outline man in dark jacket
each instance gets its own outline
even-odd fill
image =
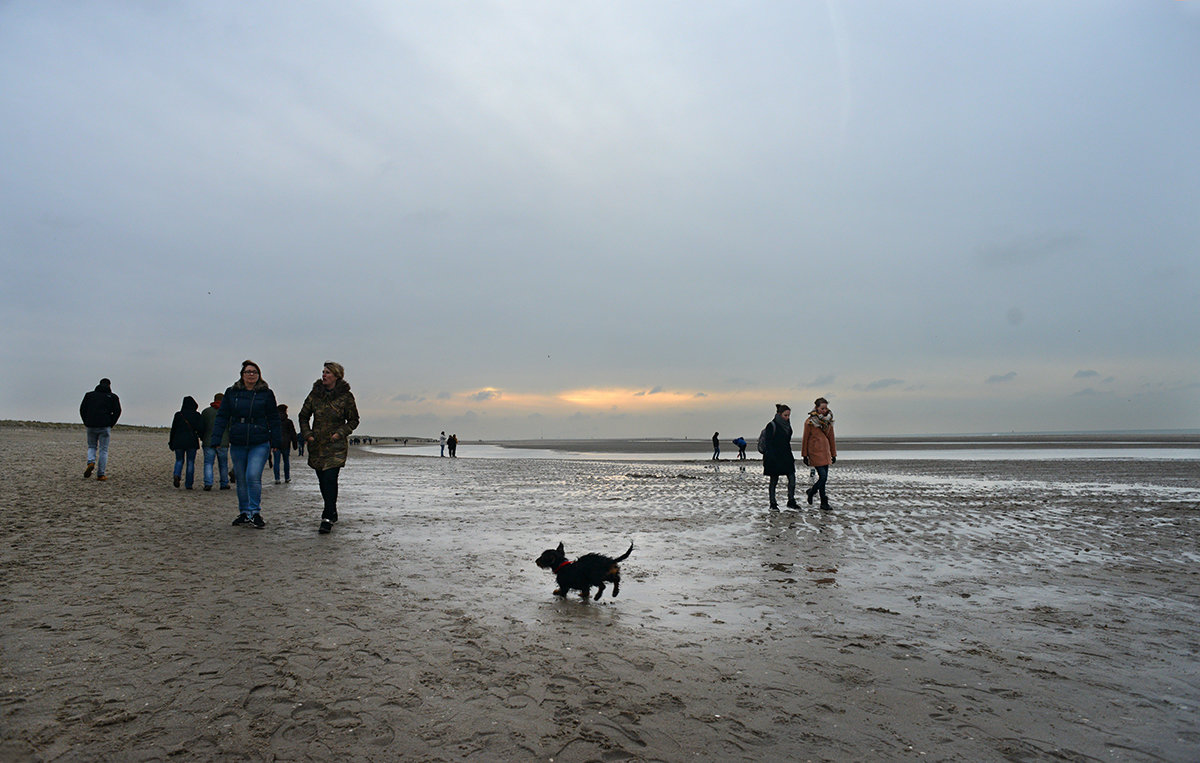
[[[95,469],[98,481],[106,481],[106,470],[111,433],[111,429],[117,422],[121,413],[121,408],[118,396],[112,393],[110,379],[102,378],[94,390],[84,395],[80,408],[81,418],[87,429],[87,464],[84,475],[85,479],[90,477]]]

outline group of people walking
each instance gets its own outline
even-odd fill
[[[186,396],[171,425],[169,445],[176,454],[173,485],[193,488],[196,451],[203,446],[203,490],[212,490],[215,464],[221,491],[237,485],[238,513],[231,524],[261,528],[266,525],[261,513],[262,475],[271,452],[277,485],[282,463],[284,481],[290,481],[290,449],[308,450],[308,464],[316,472],[323,503],[319,533],[329,533],[337,522],[338,476],[348,456],[349,436],[360,423],[356,403],[341,364],[326,361],[299,413],[299,436],[287,414],[287,405],[278,404],[257,363],[245,359],[238,378],[224,393],[218,393],[201,414],[195,398]],[[826,490],[829,466],[837,462],[834,420],[826,399],[819,396],[804,422],[801,440],[801,461],[815,472],[816,480],[804,493],[810,506],[819,494],[821,510],[831,510]],[[87,464],[84,477],[97,473],[97,480],[105,480],[111,429],[122,413],[119,401],[107,377],[83,398],[79,411],[87,430]],[[769,508],[778,510],[777,488],[780,477],[787,477],[787,507],[796,509],[796,465],[791,443],[793,435],[790,406],[776,404],[776,415],[759,436],[765,475],[769,476]],[[442,456],[456,457],[457,436],[441,433],[439,440]],[[745,459],[745,439],[734,439],[739,448],[738,459]],[[713,432],[714,460],[719,457],[719,432]]]
[[[214,483],[214,462],[222,491],[236,485],[239,512],[231,524],[259,528],[266,526],[261,512],[262,476],[271,453],[277,485],[282,465],[284,481],[290,481],[290,449],[308,450],[308,464],[316,472],[323,503],[319,533],[329,533],[337,520],[338,476],[348,457],[348,437],[359,424],[358,409],[341,365],[331,361],[324,364],[320,378],[314,383],[299,413],[299,436],[287,414],[287,406],[279,404],[256,362],[244,360],[237,380],[200,413],[195,398],[186,396],[172,423],[168,444],[176,454],[173,485],[193,488],[196,451],[204,447],[204,490],[211,490]],[[88,432],[86,479],[96,470],[100,481],[105,479],[110,431],[120,415],[119,399],[111,391],[111,381],[103,378],[95,390],[86,394],[79,410]]]
[[[807,503],[811,505],[819,493],[821,510],[830,510],[826,489],[829,466],[837,461],[833,416],[824,397],[818,397],[804,423],[801,439],[801,458],[804,465],[816,470],[817,478],[812,486],[805,491]],[[796,466],[791,444],[793,433],[790,407],[784,404],[776,404],[776,416],[764,429],[760,439],[763,455],[763,473],[769,476],[769,500],[771,509],[778,509],[776,494],[779,477],[786,477],[788,496],[786,506],[795,509],[800,508],[795,499],[796,479]]]

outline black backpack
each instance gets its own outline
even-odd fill
[[[765,454],[770,431],[773,428],[774,422],[770,421],[763,429],[760,433],[757,442],[757,451],[761,454]]]

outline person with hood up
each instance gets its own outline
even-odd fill
[[[176,488],[180,487],[181,476],[186,459],[186,470],[185,487],[189,490],[193,489],[195,470],[195,458],[204,429],[204,422],[198,411],[198,404],[193,397],[187,396],[183,399],[180,411],[175,413],[171,427],[168,446],[175,452],[176,458],[173,476],[173,483]]]
[[[212,448],[219,447],[225,432],[229,431],[230,459],[233,465],[240,514],[231,522],[234,526],[251,524],[260,529],[266,526],[261,514],[262,475],[271,447],[280,447],[282,443],[281,423],[274,394],[262,377],[260,367],[251,360],[244,360],[238,381],[226,390],[222,399],[209,443]]]
[[[820,510],[831,510],[826,493],[826,484],[830,465],[836,463],[836,444],[833,426],[834,420],[826,399],[821,397],[815,400],[814,407],[804,424],[801,449],[803,463],[816,469],[818,478],[812,487],[806,490],[807,502],[812,505],[815,493],[820,495]]]
[[[102,378],[94,390],[85,394],[80,406],[80,416],[87,430],[87,462],[83,478],[89,478],[96,469],[98,482],[107,480],[106,471],[112,427],[117,423],[121,413],[120,398],[111,391],[111,381],[107,378]]]
[[[341,468],[346,464],[349,436],[359,424],[359,415],[350,386],[344,379],[345,372],[342,365],[329,361],[324,364],[320,379],[315,382],[299,413],[300,437],[307,445],[309,466],[316,472],[324,505],[319,530],[320,534],[328,534],[338,519],[337,503],[338,491],[338,476]]]
[[[788,480],[788,495],[787,508],[799,509],[795,499],[796,473],[794,456],[791,448],[792,428],[790,422],[791,407],[783,404],[776,404],[776,416],[767,426],[764,432],[766,439],[763,457],[763,473],[770,476],[769,493],[770,508],[777,511],[776,492],[777,484],[780,476],[786,476]]]

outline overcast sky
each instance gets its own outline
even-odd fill
[[[754,435],[782,401],[804,413],[818,394],[830,399],[841,435],[1200,428],[1200,3],[1171,0],[712,2],[71,2],[11,0],[0,3],[0,319],[3,324],[0,418],[77,421],[80,397],[106,375],[122,399],[127,424],[168,425],[184,394],[205,402],[236,380],[242,359],[252,358],[294,415],[326,359],[343,363],[363,417],[360,433],[488,438]]]

